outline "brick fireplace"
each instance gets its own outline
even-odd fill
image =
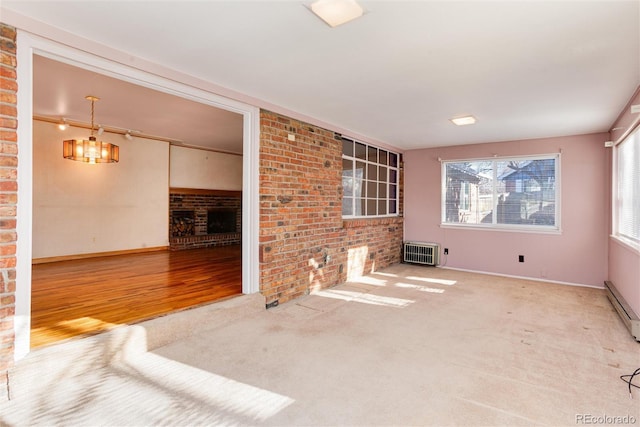
[[[238,191],[172,188],[170,194],[169,236],[170,238],[170,250],[181,250],[226,245],[241,244],[242,238],[241,232],[242,226],[242,193]]]

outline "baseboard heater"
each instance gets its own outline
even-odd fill
[[[640,342],[640,319],[637,315],[624,299],[615,287],[611,281],[604,281],[607,296],[611,303],[618,313],[623,322],[627,327],[635,340]]]
[[[439,245],[435,243],[411,242],[404,242],[403,249],[403,262],[437,266],[439,263]]]

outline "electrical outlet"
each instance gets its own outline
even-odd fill
[[[524,255],[519,255],[518,260],[519,262],[524,263]]]
[[[448,248],[444,248],[444,255],[448,255],[449,254],[449,250]]]

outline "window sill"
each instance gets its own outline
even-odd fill
[[[485,231],[504,232],[524,233],[535,234],[562,235],[562,230],[558,228],[548,227],[521,227],[499,226],[486,226],[475,224],[445,224],[441,223],[439,227],[448,229],[469,230]]]

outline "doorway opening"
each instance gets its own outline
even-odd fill
[[[56,255],[50,254],[38,255],[30,247],[41,249],[38,245],[37,180],[38,167],[34,145],[37,131],[34,119],[40,114],[34,109],[38,94],[37,87],[28,84],[28,78],[40,56],[48,60],[53,60],[79,68],[85,71],[116,78],[128,83],[167,94],[239,115],[242,139],[240,144],[242,148],[241,159],[242,231],[250,231],[242,234],[241,243],[209,251],[202,248],[204,260],[230,261],[236,278],[234,294],[258,292],[257,271],[257,241],[256,226],[249,226],[257,223],[257,173],[247,166],[257,162],[259,112],[257,108],[218,96],[208,92],[121,65],[26,33],[18,34],[20,65],[18,72],[18,80],[22,90],[18,97],[18,110],[19,122],[18,135],[21,165],[18,179],[23,183],[19,187],[19,209],[24,213],[31,204],[34,208],[33,216],[20,218],[17,228],[23,238],[18,244],[18,270],[16,298],[16,361],[29,353],[31,325],[37,320],[32,311],[39,303],[31,286],[40,276],[39,269],[45,270],[46,263],[35,263],[33,272],[31,268],[34,260],[60,257],[57,266],[67,268],[72,264],[76,265],[99,261],[111,266],[108,271],[118,270],[123,271],[124,267],[116,268],[114,263],[128,257],[130,265],[141,265],[130,261],[134,258],[138,261],[164,255],[168,269],[155,268],[167,277],[175,277],[170,268],[185,262],[176,262],[182,255],[168,250],[169,223],[168,210],[165,211],[164,231],[165,245],[154,243],[150,245],[143,243],[133,249],[123,244],[123,249],[103,247],[96,250],[73,251]],[[136,311],[132,304],[136,302],[136,297],[128,291],[120,299],[120,311]],[[166,145],[167,159],[172,148],[193,149],[180,141],[173,143],[169,141]],[[112,182],[99,179],[104,170],[95,169],[88,173],[93,182]],[[208,158],[220,153],[230,155],[234,153],[205,149]],[[75,279],[91,277],[90,271],[74,275]],[[93,323],[109,326],[113,322],[106,318]],[[167,202],[171,185],[167,180],[165,189]],[[184,308],[175,302],[171,307],[176,311]],[[108,281],[93,280],[93,287],[98,288],[97,283],[108,283]],[[198,298],[193,298],[193,305],[203,304]],[[97,242],[102,238],[98,235],[88,237]],[[57,240],[47,247],[49,251],[53,245],[64,243]],[[127,221],[121,221],[120,226],[127,228]],[[121,165],[125,162],[121,150]],[[193,272],[188,276],[192,278],[198,275]]]

